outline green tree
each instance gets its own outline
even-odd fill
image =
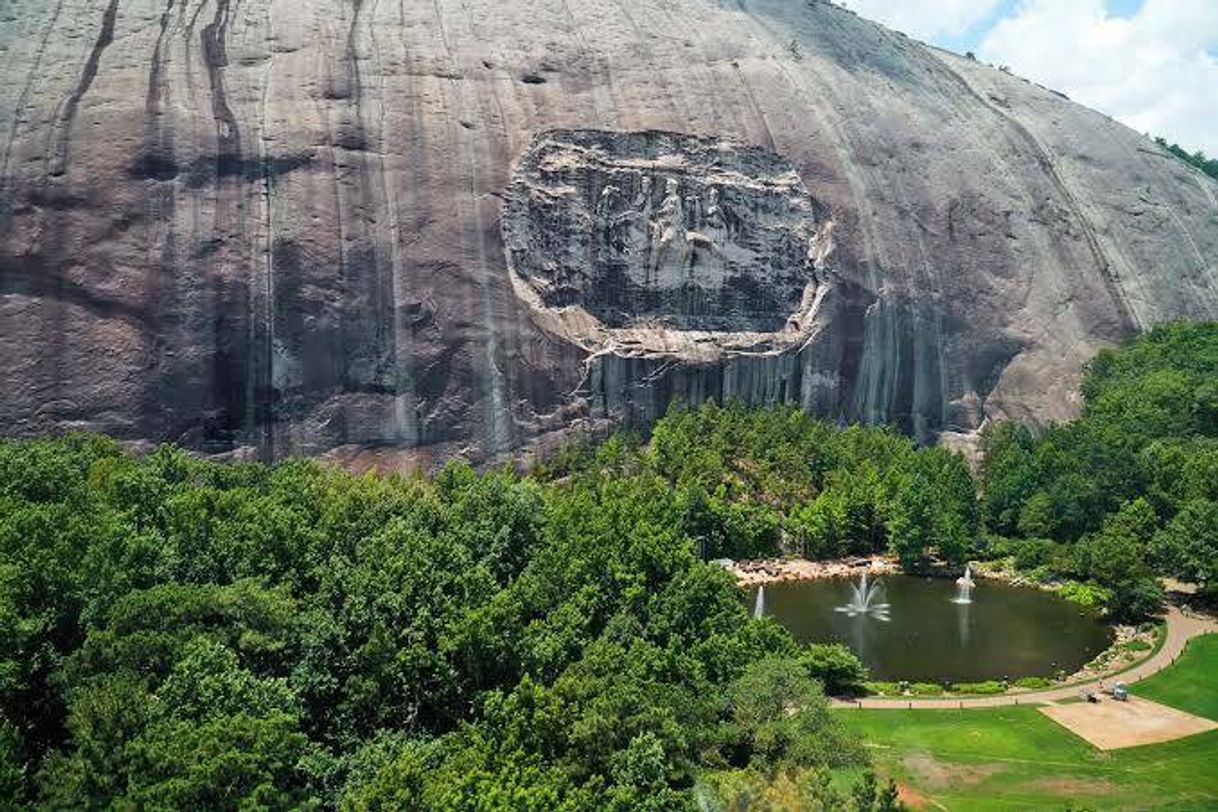
[[[251,805],[279,808],[315,802],[310,790],[311,777],[301,765],[316,754],[299,726],[298,702],[284,679],[262,679],[240,667],[237,655],[219,642],[201,636],[183,645],[177,662],[159,687],[149,692],[144,680],[133,674],[91,680],[73,692],[70,721],[73,749],[52,760],[43,776],[44,795],[53,806],[112,805],[139,808],[204,808],[231,809]]]
[[[1125,504],[1120,511],[1109,518],[1100,532],[1083,540],[1078,546],[1076,557],[1079,570],[1100,584],[1113,590],[1109,608],[1113,616],[1122,620],[1137,620],[1155,612],[1161,603],[1162,594],[1152,576],[1146,561],[1146,555],[1156,531],[1158,521],[1153,509],[1145,499],[1139,498]]]
[[[846,646],[839,644],[813,644],[806,647],[800,658],[808,674],[822,684],[826,693],[833,696],[847,696],[860,695],[866,692],[865,682],[869,679],[867,669],[855,654]]]
[[[747,747],[754,765],[767,770],[788,766],[838,766],[856,762],[860,751],[858,741],[845,731],[828,710],[828,704],[820,688],[797,663],[781,658],[766,658],[752,665],[732,686],[730,692],[732,718],[738,727],[739,742]]]
[[[1200,584],[1210,592],[1218,587],[1218,503],[1202,499],[1194,499],[1185,503],[1169,524],[1155,535],[1152,546],[1152,556],[1161,570],[1183,580]]]
[[[22,744],[19,732],[12,724],[0,719],[0,798],[7,799],[6,803],[16,807],[22,803],[25,789],[25,760],[22,753]]]
[[[898,812],[907,808],[899,799],[897,788],[893,780],[889,779],[883,788],[879,786],[875,773],[868,769],[852,789],[851,796],[854,812]]]
[[[918,480],[909,479],[889,509],[888,528],[890,549],[898,558],[903,568],[908,571],[915,571],[923,567],[933,542],[934,506],[931,494],[919,486]]]

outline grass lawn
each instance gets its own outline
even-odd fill
[[[1218,635],[1211,634],[1195,638],[1189,642],[1181,658],[1166,670],[1131,686],[1131,691],[1138,695],[1218,722]]]
[[[926,801],[926,808],[956,810],[1066,809],[1071,803],[1074,808],[1101,810],[1119,809],[1218,810],[1218,731],[1163,744],[1106,752],[1098,751],[1029,706],[978,710],[841,710],[842,719],[863,734],[881,772],[892,776]],[[1218,720],[1218,635],[1196,639],[1177,663],[1149,681],[1133,685],[1136,694]]]

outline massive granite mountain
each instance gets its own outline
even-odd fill
[[[796,0],[6,0],[0,17],[0,432],[19,435],[77,426],[131,439],[172,440],[209,452],[366,454],[400,462],[405,449],[445,449],[487,459],[578,425],[651,421],[675,398],[789,402],[837,419],[894,422],[925,440],[974,432],[988,416],[1043,421],[1071,416],[1080,366],[1099,348],[1163,319],[1218,317],[1218,186],[1132,131],[1053,92],[965,58],[932,49],[826,3]]]

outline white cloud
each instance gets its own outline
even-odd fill
[[[977,51],[980,57],[996,64],[1007,64],[1015,73],[1068,94],[1072,99],[1109,114],[1137,130],[1180,142],[1184,146],[1218,156],[1218,39],[1218,3],[1213,0],[1147,0],[1135,15],[1122,18],[1107,16],[1105,0],[1025,0],[1012,15],[1000,21],[986,34]]]
[[[867,18],[878,21],[889,27],[921,39],[931,39],[944,36],[952,37],[961,35],[974,25],[986,19],[997,6],[1000,0],[848,0],[843,4]]]

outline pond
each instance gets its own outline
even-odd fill
[[[870,670],[873,679],[889,681],[968,682],[1030,676],[1053,676],[1061,669],[1071,674],[1110,645],[1112,631],[1095,615],[1047,591],[981,580],[972,591],[970,603],[957,603],[957,585],[951,579],[898,576],[879,578],[880,593],[873,598],[871,612],[846,612],[839,609],[851,603],[858,582],[840,579],[765,584],[764,612],[786,627],[799,642],[841,642],[855,651]],[[755,607],[757,587],[748,590],[749,607]]]

